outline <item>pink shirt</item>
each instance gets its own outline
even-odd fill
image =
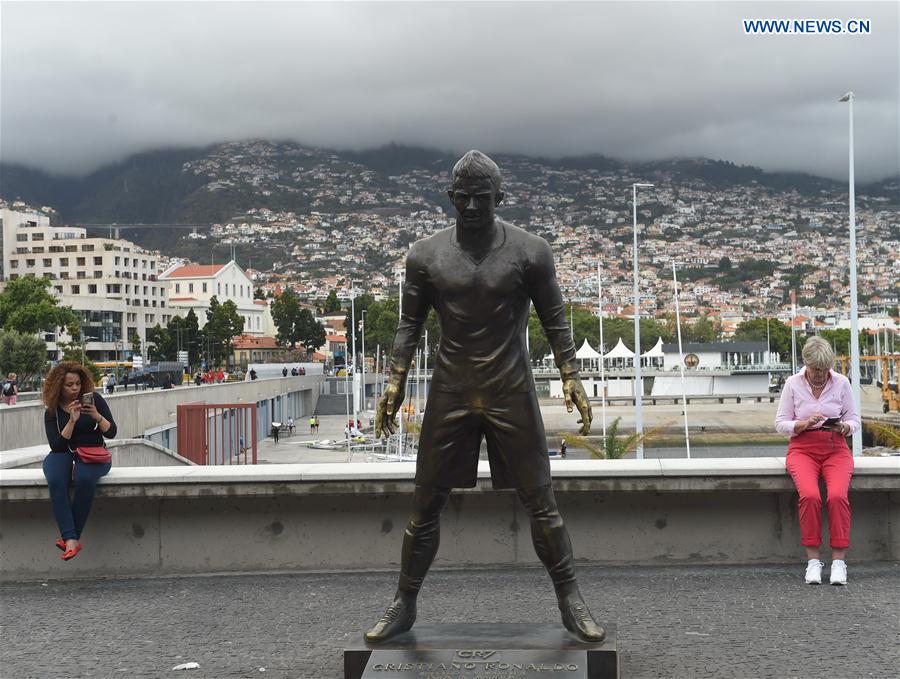
[[[850,380],[833,370],[829,370],[830,378],[818,399],[814,397],[812,390],[805,376],[806,367],[786,380],[780,399],[775,420],[775,428],[778,432],[795,436],[794,428],[797,421],[806,419],[817,412],[827,418],[840,417],[842,422],[849,425],[851,435],[860,429],[860,419],[852,395]]]

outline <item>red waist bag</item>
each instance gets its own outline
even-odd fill
[[[82,446],[75,449],[75,453],[83,463],[93,464],[110,463],[112,458],[111,453],[107,448],[101,446],[91,447]]]

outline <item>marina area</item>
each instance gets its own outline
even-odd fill
[[[784,456],[788,439],[773,430],[778,393],[771,402],[750,400],[720,402],[710,401],[687,405],[692,457],[700,458]],[[307,421],[298,420],[293,434],[281,436],[277,443],[270,437],[259,442],[259,464],[360,462],[385,461],[383,454],[377,457],[372,445],[375,413],[371,410],[357,413],[362,425],[363,441],[352,442],[348,449],[344,435],[347,419],[346,415],[324,415],[319,417],[320,426],[317,433],[310,433]],[[682,404],[666,402],[655,405],[645,404],[643,410],[645,432],[652,432],[645,443],[644,457],[650,459],[684,458],[685,454]],[[577,431],[578,412],[568,413],[561,399],[543,398],[539,402],[551,458],[557,458],[561,441]],[[606,405],[607,428],[618,419],[619,432],[623,435],[634,431],[634,407],[629,404]],[[872,385],[864,385],[862,389],[863,421],[888,421],[881,411],[880,390]],[[599,444],[603,434],[603,409],[600,399],[591,399],[593,416],[591,439]],[[592,458],[590,451],[570,446],[565,459],[582,460]],[[900,425],[900,418],[893,414],[894,426]],[[482,446],[482,459],[487,459],[486,449]],[[625,458],[635,458],[633,450]],[[407,442],[415,437],[407,433]],[[407,454],[405,460],[415,459]]]

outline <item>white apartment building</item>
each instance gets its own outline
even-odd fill
[[[206,311],[209,307],[211,299],[214,295],[221,304],[229,300],[234,302],[240,315],[244,318],[244,334],[252,336],[272,336],[276,333],[267,301],[253,299],[253,282],[233,260],[225,264],[206,265],[174,263],[158,277],[167,284],[169,310],[183,317],[193,308],[202,329],[206,322]]]
[[[51,289],[59,299],[61,305],[70,306],[78,317],[86,353],[94,361],[106,361],[127,357],[132,350],[131,339],[136,334],[143,345],[146,340],[146,330],[158,323],[165,326],[173,315],[167,308],[165,284],[157,280],[158,266],[158,253],[147,251],[128,241],[98,237],[88,237],[84,228],[50,226],[47,219],[21,219],[26,213],[18,213],[12,217],[16,228],[8,228],[8,214],[3,215],[3,245],[5,254],[7,241],[11,240],[14,245],[8,257],[4,254],[4,280],[12,280],[23,276],[46,277],[52,281]],[[60,329],[58,333],[46,336],[49,351],[57,352],[57,339],[68,340],[64,330]]]
[[[49,216],[39,212],[15,210],[4,206],[0,208],[0,254],[0,280],[8,280],[11,255],[16,252],[17,243],[27,239],[27,235],[20,235],[18,232],[20,228],[39,227],[50,227]]]

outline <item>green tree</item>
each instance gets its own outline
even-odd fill
[[[835,329],[833,330],[823,330],[818,334],[831,344],[837,356],[838,355],[849,356],[851,352],[850,344],[851,334],[851,329]],[[859,335],[859,344],[862,353],[866,343],[866,335],[862,331]]]
[[[207,320],[201,334],[208,364],[212,366],[221,366],[229,361],[233,353],[233,339],[243,333],[244,319],[237,311],[237,305],[231,300],[227,300],[223,303],[219,303],[217,297],[213,296],[210,301],[210,307],[206,312]]]
[[[309,309],[302,309],[299,314],[298,329],[298,340],[304,347],[309,355],[317,349],[325,344],[327,335],[324,327],[320,322],[316,320],[312,313]]]
[[[185,317],[177,316],[171,318],[165,329],[158,325],[154,328],[147,331],[147,342],[155,344],[155,350],[148,349],[152,360],[163,361],[178,361],[178,351],[188,351],[188,366],[196,366],[199,362],[201,343],[203,339],[199,330],[199,322],[194,311],[190,309]]]
[[[51,332],[60,327],[64,327],[77,320],[70,307],[59,306],[58,301],[49,291],[50,280],[46,278],[25,277],[8,281],[4,290],[0,295],[0,327],[7,330],[14,330],[28,334],[34,334],[44,331]]]
[[[706,316],[701,316],[692,323],[682,324],[682,338],[685,342],[708,343],[716,342],[718,340],[721,328],[721,322],[717,319],[712,319]]]
[[[342,309],[335,290],[331,290],[325,300],[322,308],[324,314],[333,314],[338,312]]]
[[[181,328],[182,350],[188,350],[189,366],[198,366],[200,361],[201,335],[199,327],[199,320],[193,309],[189,309],[188,313],[181,323]],[[178,338],[176,335],[176,342]]]
[[[354,303],[347,308],[344,323],[346,329],[348,340],[348,351],[362,351],[362,334],[360,330],[360,324],[363,310],[368,316],[368,309],[375,302],[374,297],[367,293],[357,297]],[[352,342],[353,330],[354,325],[356,328],[356,343],[355,347],[350,347],[350,342]],[[355,311],[355,319],[350,317],[353,311]]]
[[[157,323],[153,328],[149,328],[146,332],[147,350],[149,361],[173,360],[169,356],[172,349],[171,339],[167,329]]]
[[[272,317],[277,330],[276,339],[282,344],[288,344],[293,348],[299,340],[299,326],[300,304],[296,295],[291,289],[285,289],[278,298],[273,301],[270,308]]]
[[[45,342],[32,334],[28,334],[0,329],[0,381],[9,373],[13,372],[17,374],[18,386],[21,391],[24,385],[38,385],[47,362],[47,348]]]
[[[380,302],[374,302],[367,308],[366,323],[366,348],[368,356],[375,356],[379,345],[383,356],[391,351],[398,324],[398,298],[395,296]],[[425,322],[419,342],[419,348],[424,349],[425,332],[427,329],[428,335],[429,362],[433,360],[441,340],[441,332],[439,322],[435,313],[432,308]]]
[[[253,296],[255,300],[265,300],[266,298],[265,292],[260,288],[254,288],[254,294]]]
[[[129,340],[132,346],[132,356],[141,355],[142,344],[139,335],[135,330]]]
[[[735,341],[767,341],[767,324],[769,345],[772,351],[780,354],[782,360],[790,360],[791,342],[791,332],[788,325],[774,318],[755,318],[740,322],[735,331],[734,337]]]
[[[374,354],[380,344],[382,354],[391,350],[398,323],[398,300],[395,296],[380,302],[375,302],[368,307],[366,318],[366,338],[367,350]]]
[[[80,329],[77,322],[73,321],[67,325],[67,333],[70,338],[68,341],[58,341],[58,347],[61,353],[60,361],[72,361],[82,364],[86,369],[90,371],[96,384],[100,379],[101,375],[99,369],[84,351],[84,346],[82,340]]]

